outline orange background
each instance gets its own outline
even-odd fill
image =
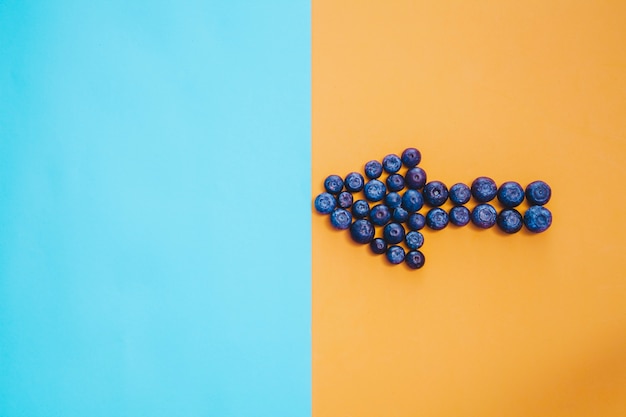
[[[362,246],[352,243],[347,232],[332,231],[327,216],[313,214],[313,416],[626,416],[626,1],[395,1],[313,0],[312,78],[313,116],[313,193],[320,193],[325,176],[363,170],[363,163],[414,146],[421,150],[429,180],[440,179],[449,186],[487,174],[499,183],[514,179],[523,185],[540,178],[552,185],[553,197],[547,206],[555,216],[552,227],[542,235],[523,232],[508,236],[495,229],[458,228],[451,226],[440,232],[424,230],[426,266],[414,272],[403,266],[391,266]]]

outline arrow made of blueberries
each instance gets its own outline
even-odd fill
[[[529,231],[539,233],[548,229],[552,221],[552,213],[544,206],[551,198],[551,188],[544,181],[533,181],[524,190],[520,184],[513,181],[505,182],[498,187],[493,179],[486,177],[475,178],[470,187],[462,183],[455,184],[449,189],[440,181],[427,182],[426,172],[418,166],[421,160],[421,152],[414,148],[406,148],[400,157],[394,154],[386,155],[381,163],[375,159],[366,163],[363,169],[368,183],[359,172],[351,172],[343,179],[337,175],[329,175],[324,182],[325,191],[315,198],[315,209],[321,214],[330,214],[331,225],[338,230],[350,229],[352,239],[359,244],[369,244],[373,254],[386,254],[387,260],[392,264],[406,263],[411,269],[420,269],[426,260],[420,249],[425,241],[420,231],[425,225],[434,230],[441,230],[451,223],[457,226],[466,226],[470,221],[478,227],[486,229],[497,225],[506,233],[517,233],[524,224]],[[515,208],[523,202],[525,197],[531,206],[522,216]],[[499,214],[489,202],[496,198],[504,208]],[[471,212],[465,205],[472,197],[479,203]],[[441,207],[449,198],[455,206],[447,213]],[[431,207],[425,217],[418,212],[425,204]],[[363,191],[365,198],[354,201],[353,194]],[[382,238],[375,238],[376,227],[383,228]],[[388,174],[384,182],[379,180],[384,170]],[[403,165],[407,170],[403,177],[399,172]],[[410,230],[407,234],[405,226]]]

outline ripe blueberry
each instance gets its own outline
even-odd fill
[[[477,226],[484,229],[489,228],[496,224],[497,214],[496,210],[492,205],[488,204],[479,204],[472,210],[471,217],[472,222]]]
[[[519,205],[523,202],[524,196],[524,191],[522,187],[519,183],[513,181],[509,181],[502,184],[499,188],[497,192],[497,198],[504,207],[511,208],[515,207]]]
[[[530,207],[524,214],[524,222],[528,230],[535,233],[539,233],[544,231],[548,229],[551,225],[552,221],[552,216],[550,211],[546,208],[542,206],[535,205]]]
[[[370,243],[370,247],[372,251],[376,254],[382,254],[386,252],[387,248],[387,243],[381,238],[374,238]]]
[[[510,208],[502,211],[498,214],[497,219],[497,223],[501,230],[505,232],[510,234],[518,232],[523,226],[523,221],[522,216],[516,209]]]
[[[550,200],[551,196],[551,189],[548,184],[542,181],[535,181],[527,186],[526,191],[526,196],[528,200],[531,205],[544,205]]]
[[[497,191],[497,186],[494,180],[490,178],[486,177],[477,177],[473,182],[471,186],[471,191],[474,198],[478,201],[482,203],[488,202],[492,200],[496,197]]]
[[[448,215],[443,209],[439,208],[433,208],[427,213],[426,218],[426,225],[430,228],[434,230],[440,230],[446,227],[449,220]]]
[[[448,190],[446,186],[442,182],[438,181],[433,181],[426,184],[423,191],[423,196],[426,203],[433,207],[438,207],[444,204],[448,197]]]
[[[383,171],[383,167],[381,163],[379,161],[373,160],[368,162],[367,162],[364,169],[366,176],[370,179],[375,179],[381,176]]]
[[[375,232],[374,225],[370,221],[363,219],[359,219],[354,222],[350,227],[350,231],[352,239],[357,243],[366,244],[372,241],[374,237]]]
[[[425,258],[421,251],[415,250],[414,250],[407,253],[405,259],[406,264],[412,269],[417,269],[421,268],[424,264],[425,262]]]
[[[402,197],[396,192],[390,192],[385,196],[384,201],[386,205],[390,208],[395,209],[393,208],[399,207],[402,202]]]
[[[366,200],[358,200],[352,204],[352,214],[355,218],[360,219],[366,217],[369,213],[370,212],[369,205]]]
[[[420,213],[415,213],[410,215],[407,221],[407,226],[412,230],[421,230],[425,225],[425,217]]]
[[[405,251],[402,247],[395,245],[393,245],[388,248],[386,252],[386,256],[389,262],[393,264],[399,264],[403,262],[405,257]]]
[[[461,205],[465,204],[470,201],[471,195],[471,191],[469,187],[465,184],[461,183],[457,183],[452,186],[449,191],[449,197],[454,205]]]
[[[336,175],[331,175],[326,178],[324,182],[324,186],[327,192],[333,194],[338,194],[342,189],[344,184],[342,179],[340,176]]]
[[[405,240],[408,248],[413,249],[413,250],[418,249],[422,246],[424,242],[424,239],[423,234],[417,231],[410,231],[410,232],[406,234]]]
[[[370,219],[372,223],[378,226],[383,226],[388,223],[391,217],[391,214],[388,207],[382,204],[380,204],[373,207],[370,212]]]
[[[344,230],[349,228],[351,224],[352,220],[352,215],[346,210],[341,208],[337,208],[331,213],[330,218],[331,223],[333,227],[340,230]]]
[[[375,202],[379,201],[383,199],[386,193],[386,189],[384,184],[380,180],[373,179],[366,183],[364,187],[364,193],[367,200]]]
[[[317,211],[321,214],[329,214],[335,209],[336,205],[336,200],[334,196],[329,193],[325,192],[318,195],[315,200],[315,207]]]
[[[393,212],[392,217],[394,221],[398,223],[402,223],[406,221],[409,217],[409,213],[402,207],[398,207],[393,210]]]
[[[405,175],[405,183],[408,188],[413,189],[419,189],[425,186],[427,178],[426,172],[422,168],[418,167],[410,168]]]
[[[470,212],[468,208],[464,206],[455,206],[450,210],[449,217],[451,223],[457,226],[464,226],[468,224],[470,220]]]
[[[421,160],[421,155],[420,151],[415,148],[408,148],[403,151],[401,156],[401,160],[405,167],[412,168],[419,164]]]
[[[419,191],[411,189],[404,192],[402,199],[402,207],[411,213],[418,211],[422,208],[424,203],[422,195]]]
[[[383,169],[387,172],[391,174],[395,173],[399,171],[402,165],[402,163],[401,158],[394,154],[390,154],[386,156],[385,156],[383,160]]]
[[[353,196],[350,192],[344,191],[337,196],[337,202],[339,207],[344,208],[348,208],[352,205],[353,201]]]
[[[395,244],[399,243],[403,241],[405,237],[405,231],[401,224],[395,223],[388,223],[384,228],[383,232],[383,236],[386,242],[390,244]]]
[[[362,190],[364,186],[364,179],[362,175],[356,172],[350,172],[345,178],[344,185],[347,191],[352,192],[358,192]]]
[[[402,175],[398,174],[392,174],[388,176],[386,180],[387,188],[391,191],[397,192],[403,189],[405,185],[404,177]]]

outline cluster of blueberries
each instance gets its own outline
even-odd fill
[[[366,163],[364,169],[367,183],[361,173],[351,172],[343,179],[337,175],[329,175],[324,182],[325,191],[317,196],[314,204],[317,211],[322,214],[330,214],[330,221],[333,227],[340,230],[349,230],[354,241],[361,244],[369,244],[372,251],[377,254],[385,254],[390,263],[397,264],[404,262],[412,269],[422,268],[426,259],[420,250],[425,240],[420,231],[425,225],[434,230],[441,230],[451,223],[457,226],[464,226],[471,222],[478,227],[486,229],[498,225],[505,233],[516,233],[525,225],[529,231],[537,233],[547,230],[552,222],[551,212],[543,206],[551,199],[551,189],[544,181],[534,181],[524,189],[518,182],[506,182],[497,187],[495,181],[487,177],[480,177],[474,180],[470,187],[462,183],[455,184],[449,189],[440,181],[427,181],[426,172],[418,166],[421,160],[421,154],[416,148],[407,148],[400,156],[393,154],[387,155],[381,162],[373,160]],[[515,208],[523,202],[525,197],[530,205],[523,217]],[[499,214],[490,202],[496,198],[504,208]],[[472,197],[479,203],[470,211],[465,205]],[[441,206],[449,199],[454,206],[447,213]],[[425,216],[419,212],[425,204],[431,207]],[[354,201],[354,194],[362,191],[365,198]],[[382,237],[375,237],[377,226],[383,228]],[[379,179],[384,172],[388,173],[384,182]],[[407,170],[403,176],[399,172],[403,165]],[[401,246],[402,241],[407,246],[408,252]],[[370,209],[370,203],[376,204]],[[408,228],[407,233],[403,224]]]

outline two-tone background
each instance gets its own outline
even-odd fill
[[[621,2],[370,1],[84,2],[65,0],[51,3],[0,1],[0,416],[505,416],[621,416],[626,414],[626,227],[624,222],[626,161],[626,9]],[[328,219],[313,212],[311,203],[327,174],[362,170],[363,163],[410,146],[420,148],[429,177],[450,184],[484,175],[523,183],[542,178],[553,187],[553,228],[539,236],[453,228],[425,235],[426,266],[418,272],[391,266],[329,227]]]

